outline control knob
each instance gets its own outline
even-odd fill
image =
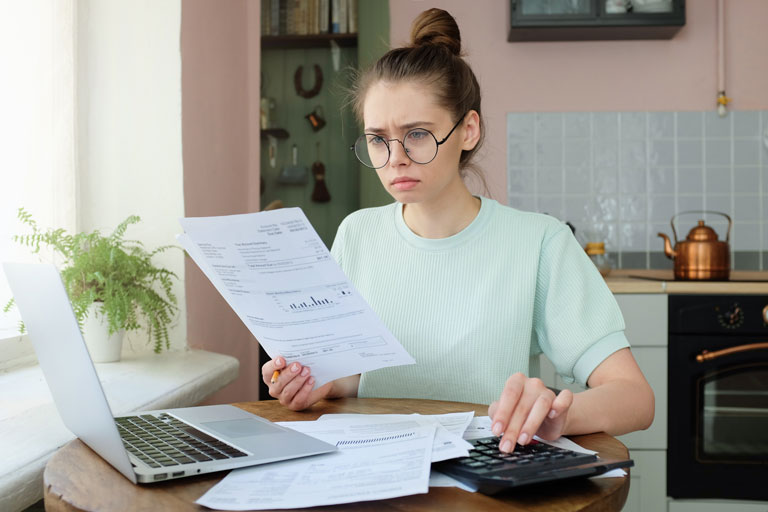
[[[720,325],[728,329],[734,329],[740,327],[744,321],[744,313],[742,309],[737,303],[733,303],[730,308],[718,314],[718,320]],[[763,311],[765,321],[766,319],[765,315],[768,314],[768,306]]]

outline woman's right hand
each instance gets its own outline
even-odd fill
[[[318,388],[313,390],[315,380],[311,373],[310,368],[294,361],[286,368],[286,361],[281,355],[269,361],[262,366],[262,377],[264,382],[269,388],[269,394],[274,398],[278,399],[281,404],[294,411],[302,410],[327,397],[333,386],[333,382],[329,382]],[[280,370],[280,374],[274,383],[270,381],[276,370]]]

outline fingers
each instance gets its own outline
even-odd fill
[[[517,439],[517,443],[521,445],[527,444],[538,430],[540,426],[548,415],[551,409],[552,398],[544,396],[538,396],[534,402],[519,432]]]
[[[489,406],[489,414],[492,420],[492,430],[495,435],[501,435],[500,450],[506,452],[514,451],[515,443],[523,445],[528,443],[544,421],[546,421],[555,399],[554,393],[547,388],[540,379],[527,377],[521,373],[517,373],[508,379],[499,401]],[[571,405],[564,400],[560,406],[561,413]]]
[[[302,410],[324,398],[328,393],[333,384],[332,382],[327,383],[320,387],[314,390],[312,388],[314,384],[314,378],[310,377],[294,397],[288,407],[293,410]]]
[[[262,376],[264,381],[268,386],[270,396],[277,399],[284,406],[292,410],[303,410],[326,396],[330,390],[332,383],[327,384],[313,391],[315,380],[311,373],[311,369],[296,362],[292,362],[289,366],[283,357],[278,357],[262,366]],[[276,369],[281,371],[274,382],[270,381]]]
[[[573,393],[567,389],[560,392],[550,406],[550,410],[536,433],[541,438],[547,440],[554,440],[561,436],[565,430],[569,410],[573,402]]]
[[[549,419],[557,418],[568,411],[573,402],[573,392],[567,389],[560,392],[552,403],[551,410],[548,415]]]
[[[287,405],[291,401],[293,397],[305,383],[309,376],[309,367],[303,367],[299,362],[293,362],[281,371],[274,384],[270,382],[269,386],[270,396],[279,399],[283,405]]]
[[[511,419],[517,407],[524,390],[526,377],[521,373],[516,373],[508,379],[503,390],[500,398],[495,407],[495,413],[491,416],[492,424],[491,428],[494,435],[500,436],[507,431]]]
[[[497,410],[498,406],[498,401],[495,401],[490,404],[488,411],[488,416],[492,419],[493,419],[495,415],[495,411]]]
[[[299,362],[294,362],[289,365],[287,369],[282,371],[275,384],[276,389],[281,398],[288,400],[294,396],[306,382],[310,377],[310,371],[309,367],[303,367]]]
[[[272,377],[275,371],[279,371],[285,368],[286,362],[282,356],[278,356],[278,357],[265,363],[262,367],[262,374],[263,382],[269,386],[271,383]]]

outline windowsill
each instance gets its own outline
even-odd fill
[[[21,335],[15,332],[9,336],[9,330],[2,330],[0,333],[0,376],[2,376],[5,372],[26,366],[36,365],[37,361],[32,344],[27,335]]]
[[[0,510],[20,510],[42,498],[42,476],[45,465],[54,452],[75,437],[63,424],[58,414],[39,366],[15,367],[0,374],[0,453],[4,454],[0,462]],[[122,362],[97,364],[96,368],[112,411],[115,416],[135,411],[195,405],[237,378],[239,363],[234,357],[198,350],[186,350],[155,355],[124,356]]]

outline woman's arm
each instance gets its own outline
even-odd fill
[[[501,451],[513,451],[515,442],[526,445],[535,434],[545,439],[554,439],[565,434],[576,435],[603,431],[613,435],[617,435],[648,428],[652,423],[654,415],[654,395],[628,347],[615,352],[605,359],[591,374],[588,381],[589,389],[574,395],[570,390],[562,390],[557,396],[538,379],[516,374],[509,378],[499,400],[490,405],[489,411],[492,421],[492,429],[495,435],[503,435],[500,445]]]
[[[654,418],[655,397],[652,390],[637,364],[630,350],[626,348],[614,353],[603,361],[592,373],[588,380],[589,389],[575,394],[565,425],[563,434],[575,435],[602,431],[615,436],[638,430],[643,430],[649,428]]]

